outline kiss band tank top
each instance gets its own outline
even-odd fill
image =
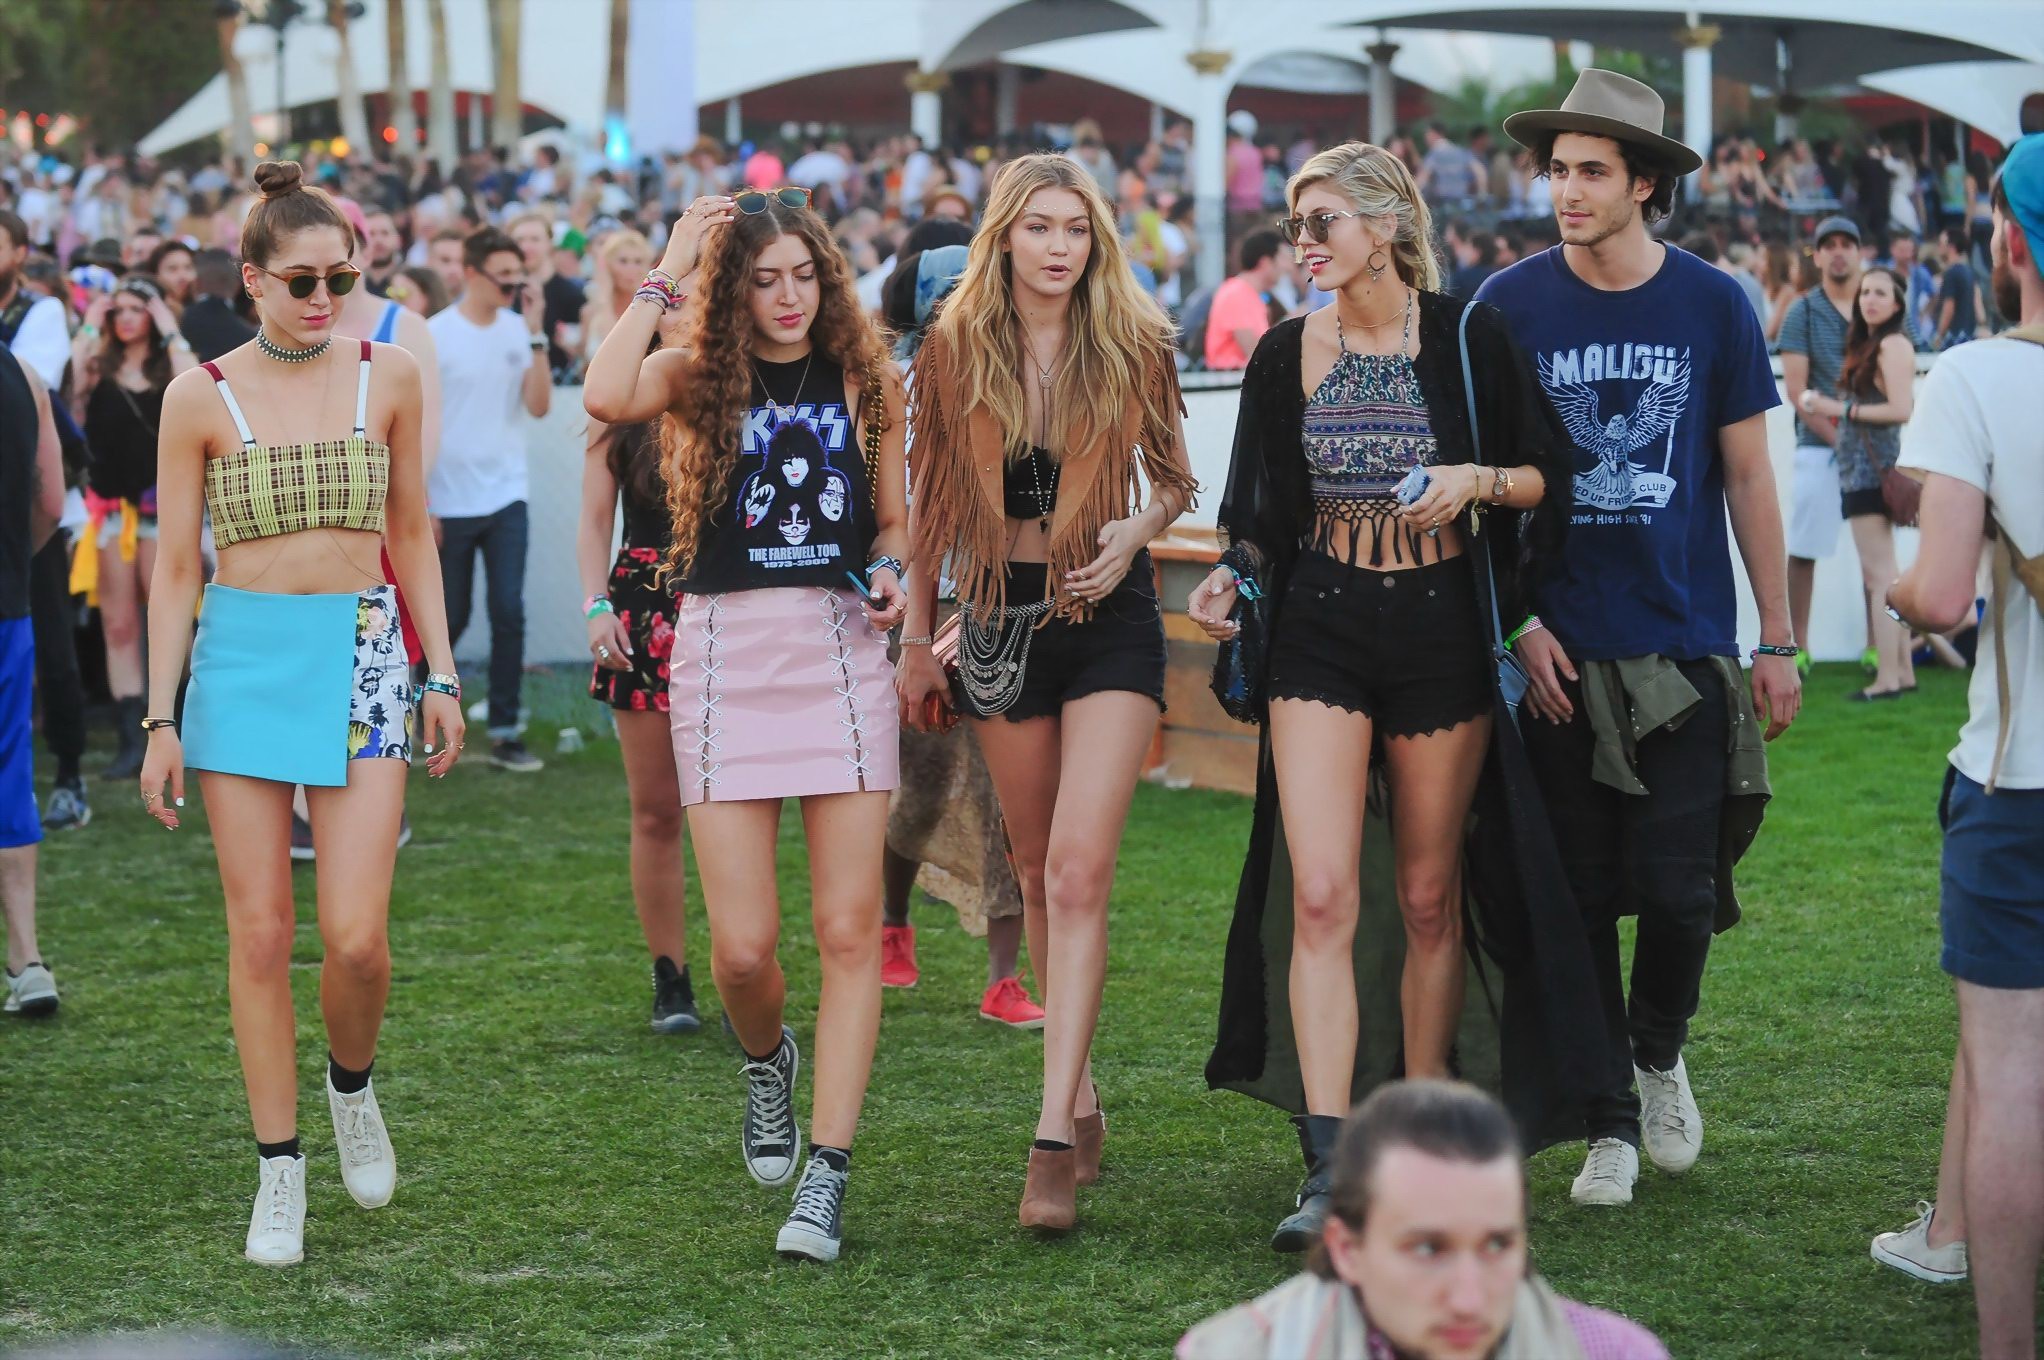
[[[851,587],[847,572],[862,578],[876,529],[855,413],[847,407],[843,370],[821,353],[814,352],[789,364],[754,360],[753,403],[744,413],[726,499],[705,518],[693,566],[675,585],[683,593],[706,594],[788,586]]]

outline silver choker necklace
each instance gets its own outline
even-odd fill
[[[298,364],[309,362],[323,355],[330,347],[332,340],[331,336],[306,349],[292,349],[279,346],[268,337],[266,331],[259,329],[256,339],[259,349],[266,355],[281,362]]]

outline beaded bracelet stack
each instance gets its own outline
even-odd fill
[[[671,310],[680,306],[688,295],[682,291],[679,281],[663,270],[656,268],[649,272],[634,294],[634,301],[643,300],[654,302],[664,310]]]

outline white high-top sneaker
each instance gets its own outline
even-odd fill
[[[1575,1204],[1587,1206],[1620,1206],[1630,1204],[1638,1174],[1638,1153],[1632,1146],[1617,1138],[1603,1138],[1590,1143],[1583,1169],[1573,1181],[1571,1196]]]
[[[302,1155],[259,1159],[260,1180],[246,1241],[245,1254],[250,1261],[275,1267],[303,1261],[303,1235],[306,1212],[306,1163]]]
[[[329,1076],[326,1087],[344,1184],[353,1199],[363,1208],[372,1209],[388,1204],[394,1191],[396,1172],[394,1154],[374,1092],[373,1080],[359,1093],[345,1096],[334,1089]]]
[[[1684,1060],[1679,1057],[1673,1069],[1665,1073],[1635,1065],[1635,1074],[1642,1101],[1642,1143],[1652,1163],[1665,1174],[1679,1175],[1690,1169],[1698,1159],[1703,1145],[1703,1122],[1691,1088]]]

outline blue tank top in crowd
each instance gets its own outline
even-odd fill
[[[1674,659],[1737,655],[1737,610],[1729,550],[1719,430],[1780,404],[1763,334],[1747,297],[1731,277],[1670,244],[1660,269],[1643,285],[1623,292],[1595,289],[1572,273],[1559,246],[1529,257],[1488,278],[1476,296],[1503,311],[1575,445],[1572,512],[1561,561],[1536,588],[1537,613],[1573,657],[1619,659],[1659,654]]]

